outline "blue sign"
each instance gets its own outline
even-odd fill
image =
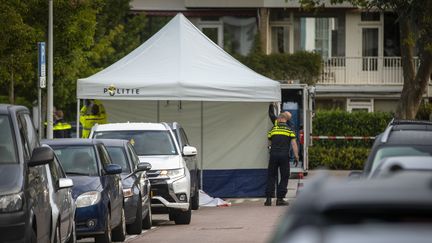
[[[46,88],[46,63],[45,46],[45,42],[38,42],[38,70],[39,84],[40,88]]]

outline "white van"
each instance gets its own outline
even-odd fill
[[[92,129],[90,136],[91,138],[110,139],[123,139],[128,140],[132,143],[141,162],[148,162],[152,165],[152,169],[147,173],[150,179],[151,184],[152,206],[152,213],[168,213],[170,220],[174,220],[176,224],[189,224],[191,219],[192,196],[199,196],[197,195],[191,195],[191,177],[184,158],[190,156],[196,156],[197,152],[196,148],[191,146],[187,146],[181,149],[170,126],[165,123],[115,123],[111,124],[95,125]]]

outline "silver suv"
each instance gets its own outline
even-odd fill
[[[90,135],[91,138],[107,139],[124,139],[129,141],[134,147],[141,162],[148,162],[152,165],[152,169],[148,173],[151,183],[152,209],[152,213],[168,213],[170,220],[174,220],[176,224],[189,224],[191,219],[191,213],[192,205],[191,201],[195,188],[192,188],[191,177],[186,160],[190,157],[195,157],[197,153],[196,147],[186,146],[180,147],[173,131],[167,123],[114,123],[94,126]]]

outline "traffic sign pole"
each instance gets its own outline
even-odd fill
[[[47,95],[47,134],[46,138],[48,139],[52,139],[53,137],[53,0],[49,0],[49,11],[48,34],[48,72]]]
[[[38,45],[38,97],[38,131],[39,137],[41,140],[43,133],[42,116],[41,93],[41,89],[46,87],[46,63],[45,46],[45,42],[39,42]]]

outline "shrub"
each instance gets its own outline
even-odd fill
[[[329,111],[318,111],[315,115],[313,121],[313,128],[312,132],[314,135],[329,136],[363,136],[367,137],[372,136],[376,136],[385,130],[386,127],[392,117],[392,113],[376,112],[372,113],[364,112],[355,112],[351,113],[339,110],[333,110]],[[342,140],[320,140],[318,141],[314,141],[314,146],[334,147],[357,146],[369,147],[373,145],[373,140],[356,140],[352,141]]]
[[[344,147],[340,148],[336,147],[329,147],[315,146],[309,148],[309,169],[312,169],[321,167],[325,167],[329,169],[348,170],[359,170],[363,168],[363,165],[366,160],[370,150],[369,148],[361,147]]]
[[[392,117],[391,113],[376,112],[372,113],[362,112],[355,112],[351,113],[339,110],[333,110],[329,111],[319,111],[315,114],[313,122],[313,134],[325,136],[376,136],[384,131]],[[324,166],[330,169],[355,170],[363,168],[363,164],[366,160],[374,140],[357,140],[353,141],[341,140],[322,140],[318,141],[314,141],[313,146],[309,148],[309,168],[311,169]]]

